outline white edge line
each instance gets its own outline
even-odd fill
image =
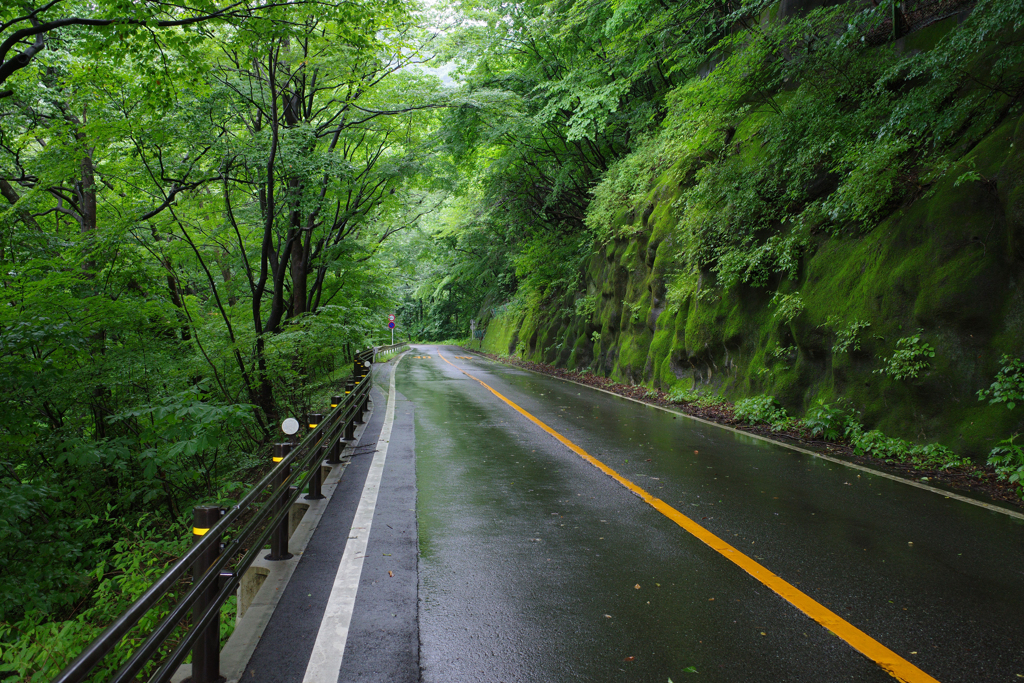
[[[337,683],[354,607],[388,448],[395,412],[395,378],[398,361],[392,368],[389,386],[387,409],[374,456],[353,521],[312,652],[304,674],[303,683]]]
[[[995,505],[950,492],[894,475],[786,443],[731,427],[662,406],[652,404],[630,397],[572,380],[513,365],[512,367],[580,386],[648,407],[684,417],[692,420],[798,452],[887,479],[914,487],[1012,517],[1024,520],[1024,514]],[[494,361],[480,352],[470,349],[463,349],[480,356],[485,360],[505,365],[499,361]]]
[[[348,465],[347,460],[331,466],[331,472],[321,485],[324,499],[307,501],[309,506],[301,521],[289,540],[289,548],[294,551],[294,556],[287,561],[266,561],[269,550],[264,550],[251,566],[267,572],[265,579],[242,619],[237,619],[234,631],[221,650],[221,673],[227,683],[238,683],[245,673],[245,669],[309,542]],[[191,663],[181,665],[171,679],[172,683],[180,683],[191,676]],[[354,434],[357,443],[361,437],[367,423],[358,426]],[[370,416],[376,410],[371,401]]]

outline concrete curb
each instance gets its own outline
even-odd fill
[[[323,500],[307,500],[300,496],[292,510],[298,506],[308,506],[289,539],[289,551],[293,553],[293,558],[281,561],[269,561],[264,558],[271,552],[267,549],[249,568],[239,587],[237,598],[240,605],[249,580],[254,580],[261,575],[265,577],[242,617],[237,620],[234,631],[222,649],[220,657],[220,671],[227,683],[236,683],[241,680],[247,665],[311,538],[349,463],[349,457],[343,456],[341,464],[333,466],[322,484]],[[363,422],[354,431],[354,442],[358,443],[376,407],[371,396]],[[182,664],[171,679],[172,683],[180,683],[191,676],[191,664]]]

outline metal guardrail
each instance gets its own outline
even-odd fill
[[[373,380],[368,372],[377,352],[372,348],[353,355],[354,375],[347,380],[344,395],[333,396],[328,416],[307,415],[309,432],[298,444],[282,443],[273,445],[273,469],[230,508],[210,506],[194,507],[193,545],[158,580],[62,671],[52,683],[78,683],[86,680],[94,669],[191,568],[193,578],[191,587],[119,670],[108,680],[120,683],[134,680],[189,612],[193,615],[191,629],[148,681],[162,683],[169,681],[191,649],[192,655],[192,683],[214,683],[220,679],[220,607],[239,585],[244,574],[270,541],[271,552],[267,560],[288,560],[288,513],[303,489],[308,488],[307,499],[321,499],[321,463],[338,464],[343,449],[352,441],[357,424],[362,422]],[[226,547],[221,540],[242,516],[259,505],[259,510],[233,535]],[[270,487],[272,494],[260,504],[261,494]]]
[[[388,356],[404,347],[408,346],[409,341],[404,341],[394,344],[374,347],[373,352],[374,352],[373,359],[374,363],[379,357]]]

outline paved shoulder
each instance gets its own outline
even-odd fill
[[[340,675],[338,683],[411,683],[419,680],[419,647],[417,573],[418,547],[416,511],[416,482],[412,403],[397,393],[395,416],[383,477]]]
[[[245,682],[288,683],[301,683],[321,622],[322,618],[346,543],[384,419],[386,397],[376,386],[372,393],[375,409],[359,443],[352,452],[352,459],[310,541],[247,666],[241,680]]]

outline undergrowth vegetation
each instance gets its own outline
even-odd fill
[[[856,454],[869,456],[892,463],[906,463],[922,469],[945,469],[970,466],[971,462],[941,444],[915,444],[903,439],[887,436],[878,430],[865,430],[854,412],[849,411],[839,404],[820,403],[808,411],[804,419],[790,417],[772,396],[762,395],[739,400],[732,406],[735,418],[749,425],[768,425],[772,431],[802,433],[813,438],[828,441],[849,443]]]
[[[110,549],[86,578],[93,583],[91,595],[81,598],[65,620],[54,620],[50,611],[30,610],[17,623],[0,623],[0,672],[21,681],[45,682],[52,679],[87,645],[130,606],[185,551],[191,539],[176,525],[170,527],[143,516],[129,526],[107,513],[109,535],[93,542],[112,542]],[[127,634],[112,654],[94,670],[93,677],[102,680],[110,677],[129,659],[135,647],[141,644],[151,628],[169,613],[179,595],[190,588],[188,582],[184,580],[155,606],[137,628]],[[221,643],[225,642],[234,629],[235,598],[231,597],[223,606],[221,621]],[[179,642],[189,624],[179,626],[161,648],[161,653],[168,654]],[[155,671],[157,665],[152,662],[143,671],[148,675]]]

